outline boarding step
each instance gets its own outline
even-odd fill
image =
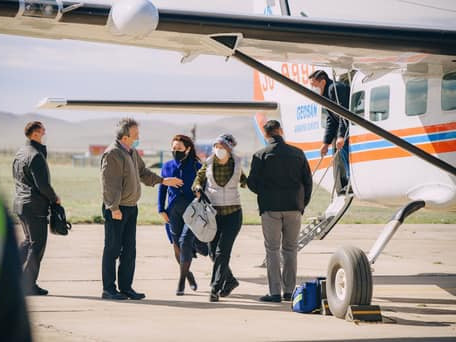
[[[302,249],[311,241],[315,239],[321,240],[325,238],[326,236],[339,221],[347,210],[352,202],[353,198],[352,194],[337,196],[328,207],[323,215],[316,218],[311,219],[311,222],[302,228],[298,236],[298,252]]]

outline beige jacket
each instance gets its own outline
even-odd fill
[[[130,154],[117,140],[105,150],[101,160],[101,175],[103,198],[103,203],[107,209],[118,210],[120,206],[135,206],[141,195],[141,188],[140,181],[147,185],[152,186],[162,182],[162,178],[146,167],[144,162],[136,150],[132,148]]]

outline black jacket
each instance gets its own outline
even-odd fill
[[[326,128],[324,136],[323,142],[327,144],[331,144],[333,140],[339,137],[345,137],[346,132],[349,126],[347,120],[342,118],[338,115],[330,111],[327,111],[328,115],[326,121]],[[328,80],[324,89],[323,96],[339,104],[348,109],[349,103],[350,92],[350,88],[343,83],[337,82],[335,86],[332,80]],[[336,89],[337,91],[337,97],[336,94]]]
[[[31,214],[39,216],[48,216],[50,203],[56,203],[57,197],[55,192],[50,184],[50,175],[48,165],[46,159],[47,155],[46,146],[45,146],[34,141],[28,140],[25,145],[17,153],[13,161],[13,176],[15,181],[16,195],[14,203],[14,211],[18,214]]]
[[[251,169],[247,182],[249,189],[258,195],[258,202],[260,215],[266,211],[301,211],[302,214],[305,208],[309,202],[312,190],[312,176],[308,162],[302,150],[289,145],[284,142],[283,138],[278,135],[269,140],[269,144],[261,150],[255,153],[252,159]]]

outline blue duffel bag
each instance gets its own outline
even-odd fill
[[[296,287],[292,295],[292,311],[302,313],[311,313],[320,310],[321,306],[321,287],[319,278],[314,280],[308,281]]]

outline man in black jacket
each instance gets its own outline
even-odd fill
[[[39,287],[36,283],[40,268],[40,264],[45,250],[47,238],[47,229],[49,209],[50,204],[55,203],[61,203],[50,183],[50,175],[48,165],[46,160],[47,156],[47,151],[46,147],[43,143],[43,137],[45,134],[45,128],[41,122],[35,121],[28,123],[25,127],[24,132],[27,139],[26,144],[17,153],[13,162],[13,176],[15,181],[16,195],[14,203],[14,211],[18,216],[23,228],[25,238],[20,247],[20,251],[23,263],[24,289],[26,295],[46,295],[48,291]]]
[[[250,190],[256,193],[261,217],[266,253],[269,294],[260,298],[261,301],[278,302],[282,300],[282,291],[284,300],[291,300],[291,295],[296,283],[297,261],[297,240],[301,224],[301,217],[305,208],[309,202],[312,190],[312,177],[309,165],[303,151],[285,143],[282,137],[283,131],[278,121],[270,120],[264,125],[264,129],[268,144],[265,148],[255,153],[252,159],[251,169],[247,183]],[[283,260],[283,269],[281,273],[280,260],[280,252],[282,252]]]
[[[336,190],[338,194],[342,193],[348,183],[349,175],[349,137],[348,133],[349,127],[349,121],[330,111],[327,111],[326,126],[325,133],[323,139],[323,143],[320,149],[321,156],[324,156],[328,153],[329,145],[333,144],[339,152],[334,162],[334,179],[336,186]],[[317,88],[321,95],[335,102],[348,109],[349,103],[350,90],[348,86],[343,83],[330,80],[326,72],[322,70],[315,70],[309,77],[312,87]]]

